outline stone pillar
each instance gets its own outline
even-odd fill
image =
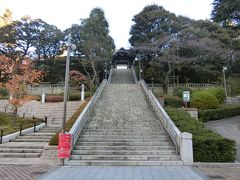
[[[81,101],[84,101],[84,84],[82,84],[81,89]]]
[[[193,163],[193,151],[192,138],[192,134],[184,132],[182,134],[181,132],[180,139],[180,152],[181,160],[183,161],[184,165],[192,165]]]
[[[194,108],[182,108],[183,110],[189,113],[191,117],[197,120],[198,120],[198,109]]]
[[[45,95],[46,97],[45,93],[45,89],[43,88],[42,92],[41,101],[43,103],[45,103]]]

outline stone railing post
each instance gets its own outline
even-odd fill
[[[182,134],[181,132],[180,139],[180,150],[181,160],[183,161],[184,165],[192,165],[193,163],[193,151],[192,138],[192,134],[184,132]]]
[[[45,97],[46,97],[45,93],[45,89],[43,87],[41,98],[41,102],[44,103],[45,103]]]
[[[84,94],[85,96],[84,89],[84,84],[82,84],[81,91],[81,101],[84,101],[84,97],[85,99]]]

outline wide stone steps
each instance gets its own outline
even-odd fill
[[[143,132],[148,131],[152,131],[157,132],[155,131],[160,131],[160,132],[164,130],[162,128],[162,130],[156,126],[154,127],[127,127],[127,125],[124,129],[124,127],[119,127],[119,129],[116,125],[116,127],[99,127],[95,126],[97,127],[89,127],[84,129],[84,131],[92,131],[97,132],[98,130],[102,132],[116,131],[121,132],[136,132],[140,131]]]
[[[141,150],[133,150],[131,151],[127,149],[123,149],[121,150],[73,150],[73,154],[76,155],[117,155],[115,154],[120,155],[175,155],[175,150],[170,151],[170,150],[163,151],[161,150],[158,151],[154,150],[149,150],[145,151]]]
[[[88,136],[105,136],[109,137],[110,136],[114,137],[119,136],[129,136],[127,137],[132,136],[169,136],[165,134],[167,133],[159,132],[103,132],[105,131],[101,132],[89,132],[85,131],[84,133],[83,131],[81,137]]]
[[[110,141],[112,142],[108,142],[104,141],[106,142],[77,142],[76,145],[79,146],[77,145],[90,146],[167,146],[172,145],[172,143],[168,141],[164,142],[157,141],[153,142],[151,141],[150,143],[149,141],[143,142],[140,141],[138,142],[131,141],[127,142],[121,142],[123,141],[116,142],[116,141],[114,142]]]
[[[171,145],[165,146],[167,145],[149,146],[151,145],[139,146],[128,146],[124,145],[106,146],[84,146],[80,145],[82,146],[76,146],[75,145],[74,150],[84,150],[97,151],[101,151],[103,150],[107,152],[110,151],[118,151],[122,150],[131,151],[151,151],[149,150],[157,151],[161,150],[163,152],[167,151],[166,150],[170,152],[174,151],[175,153],[175,146]]]
[[[39,158],[41,155],[45,146],[46,146],[49,141],[54,134],[59,131],[59,128],[47,127],[45,127],[34,133],[25,134],[27,135],[20,136],[14,140],[8,143],[1,144],[0,147],[0,157],[13,158]]]
[[[14,139],[16,140],[12,141],[13,142],[49,142],[49,139]]]
[[[66,164],[76,166],[74,165],[88,166],[92,165],[97,166],[122,166],[131,165],[129,166],[146,165],[156,166],[163,165],[183,165],[183,164],[170,137],[166,132],[160,121],[155,114],[147,101],[143,92],[139,86],[131,83],[134,83],[131,70],[114,70],[112,80],[113,84],[107,85],[99,101],[96,105],[92,114],[88,121],[85,125],[73,149],[70,159]]]
[[[0,157],[8,157],[11,158],[9,157],[14,158],[39,158],[41,155],[41,153],[0,153]]]
[[[86,139],[86,140],[93,139],[103,139],[101,140],[109,139],[114,140],[112,141],[116,140],[118,141],[122,139],[123,141],[129,139],[150,139],[169,140],[169,136],[167,135],[166,134],[161,136],[162,135],[154,135],[148,134],[150,135],[145,134],[141,135],[132,135],[126,134],[124,135],[110,135],[112,136],[106,135],[81,135],[80,140],[80,141]]]
[[[42,151],[42,149],[28,149],[14,148],[15,149],[11,148],[0,148],[0,152],[3,153],[10,153],[8,152],[15,153],[41,153]]]
[[[84,129],[83,128],[83,133],[126,133],[124,134],[131,133],[138,133],[136,132],[145,133],[163,133],[160,131],[161,132],[156,131],[159,129],[144,129],[140,131],[138,130],[140,129],[115,129],[117,128],[113,129],[106,129],[108,128],[102,129],[95,129],[94,131],[94,128],[90,129],[86,129],[88,128]]]
[[[52,136],[56,133],[46,132],[47,133],[40,132],[42,133],[38,132],[36,133],[32,133],[24,135],[27,136]]]
[[[74,160],[117,160],[115,161],[123,160],[127,161],[128,160],[145,161],[149,160],[152,161],[161,161],[180,160],[180,157],[175,155],[168,156],[164,155],[129,155],[121,155],[117,154],[119,155],[80,155],[71,155],[71,159]]]
[[[26,135],[28,136],[20,136],[17,138],[22,140],[26,139],[30,139],[34,140],[39,139],[44,139],[48,140],[51,139],[52,136],[51,135],[49,136],[32,136]]]
[[[44,145],[20,145],[22,144],[16,145],[10,145],[2,144],[0,147],[2,149],[13,149],[11,150],[18,149],[43,149],[44,147]]]
[[[103,138],[99,137],[98,139],[98,137],[94,138],[88,137],[89,138],[85,137],[87,138],[80,138],[79,137],[78,142],[104,142],[102,141],[107,142],[166,142],[170,140],[168,137],[143,137],[145,138],[140,137],[130,138],[131,137],[127,138],[122,138],[118,137],[120,138],[109,137]]]
[[[71,160],[66,163],[66,165],[73,166],[172,166],[183,165],[183,162],[181,161],[172,161],[174,160],[168,161],[149,161],[151,160],[144,161],[140,161],[134,160],[130,161],[122,161],[110,160],[106,161],[100,160]]]

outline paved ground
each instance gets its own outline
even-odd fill
[[[201,180],[208,179],[205,175],[201,174],[198,170],[194,171],[191,167],[185,166],[171,166],[149,167],[138,166],[130,167],[132,166],[118,167],[68,167],[64,166],[66,167],[61,167],[50,173],[42,176],[38,179],[43,180],[91,180],[147,180]]]
[[[194,164],[193,168],[198,170],[200,171],[209,177],[210,180],[240,180],[240,164],[228,163],[194,163]]]
[[[236,141],[237,151],[236,159],[240,162],[240,116],[236,116],[234,117],[221,120],[213,121],[212,121],[205,124],[207,128],[208,128],[220,134],[224,137],[235,140]]]
[[[33,180],[37,179],[37,177],[45,173],[54,169],[55,168],[54,166],[46,165],[24,165],[24,166],[20,164],[21,165],[0,165],[0,179],[3,180]]]
[[[37,179],[44,180],[47,178],[46,175],[51,175],[54,173],[59,172],[57,165],[37,164],[30,164],[26,165],[18,164],[13,165],[0,165],[0,180],[33,180]],[[200,175],[202,179],[207,179],[207,176],[211,180],[240,180],[240,164],[222,163],[195,163],[192,168],[188,167],[184,167],[183,172],[188,171],[192,169],[198,174],[196,171],[200,171],[205,174],[205,178],[201,173]],[[141,175],[146,180],[148,176],[146,172],[147,171],[153,172],[154,176],[152,177],[157,177],[156,174],[160,174],[161,171],[157,172],[156,167],[155,167],[150,171],[148,166],[146,169],[141,172],[140,176],[132,180],[141,180]],[[86,168],[78,171],[84,175],[82,176],[86,175],[84,180],[87,180],[87,176],[93,176],[93,173],[97,170]],[[139,167],[135,167],[131,169],[136,175],[139,170]],[[125,175],[120,177],[127,179],[126,173],[129,170],[125,170]],[[102,180],[109,180],[109,179],[113,180],[113,178],[102,178]],[[70,174],[66,180],[71,179],[72,174]],[[175,179],[178,179],[183,176],[174,176]],[[116,172],[120,173],[123,170],[118,169]],[[114,171],[108,168],[108,172]],[[67,169],[72,169],[67,167],[63,167]],[[76,173],[77,172],[76,168],[74,168]],[[128,179],[131,180],[130,176]],[[53,180],[56,178],[51,178]],[[153,179],[158,180],[158,178]],[[190,180],[195,180],[194,178]],[[80,179],[80,176],[77,177]],[[107,177],[110,175],[106,176]]]

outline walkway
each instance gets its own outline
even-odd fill
[[[70,167],[64,166],[66,167],[61,167],[39,178],[41,180],[201,180],[208,179],[206,176],[199,172],[193,170],[193,168],[186,166],[170,166],[148,167],[140,166],[130,167],[132,166],[124,167]]]
[[[223,137],[231,139],[236,141],[237,153],[236,158],[240,163],[240,116],[236,116],[234,117],[225,119],[214,121],[209,122],[205,124],[207,128],[208,128],[222,135]]]
[[[45,165],[47,164],[41,165],[23,165],[19,164],[21,165],[0,165],[0,179],[3,180],[33,180],[37,179],[37,177],[49,171],[54,169],[54,166],[50,165]]]

